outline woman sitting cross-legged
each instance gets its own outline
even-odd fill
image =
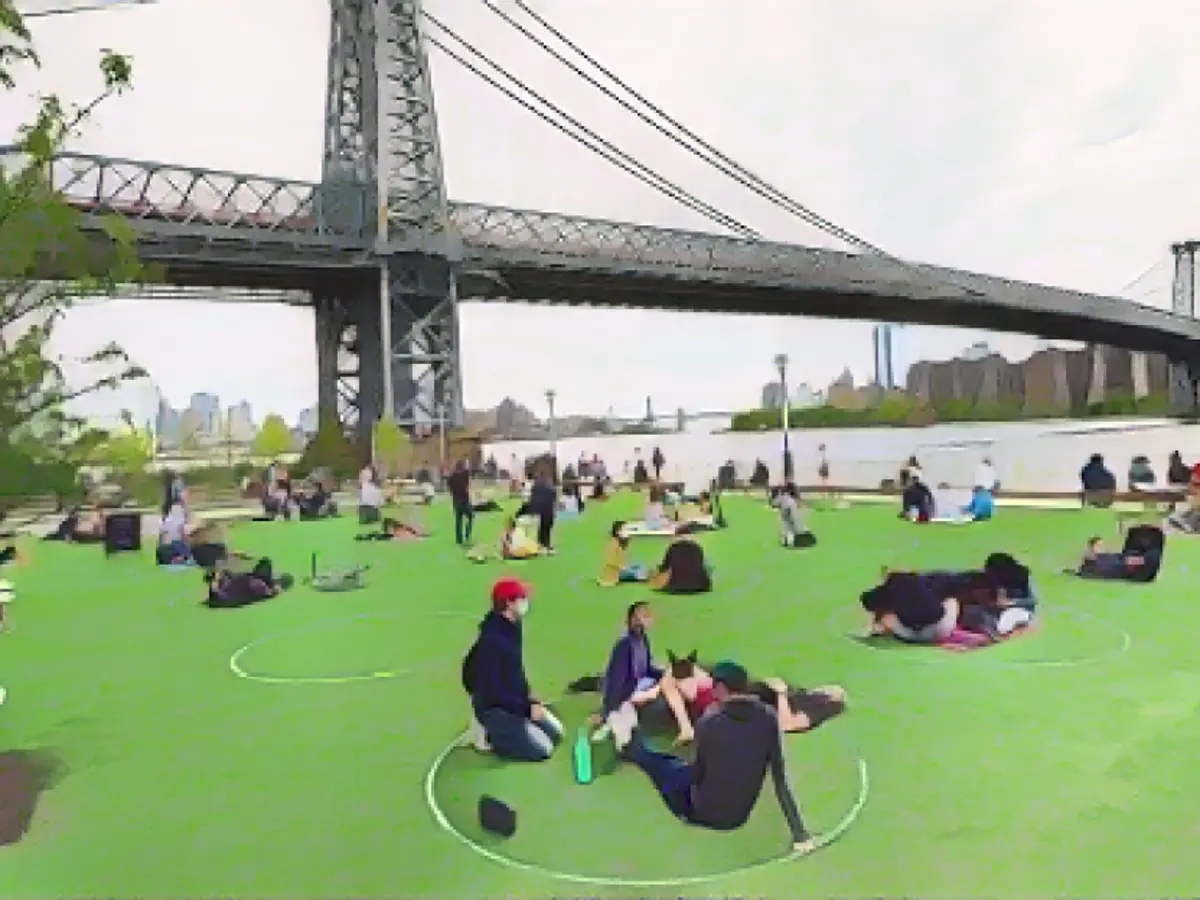
[[[601,571],[597,581],[600,586],[609,587],[624,583],[634,583],[645,582],[649,576],[648,570],[642,565],[629,563],[627,556],[628,554],[629,538],[625,532],[625,524],[622,520],[613,523],[603,557]]]
[[[685,538],[680,538],[673,541],[666,551],[657,571],[650,576],[647,584],[651,589],[671,594],[693,594],[709,592],[713,590],[711,572],[706,563],[702,547],[695,541]]]
[[[537,543],[528,536],[516,518],[509,518],[506,522],[501,538],[500,549],[501,558],[507,560],[525,560],[537,557],[542,552]]]

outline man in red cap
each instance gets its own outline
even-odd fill
[[[464,688],[470,696],[474,715],[472,739],[477,749],[491,750],[501,757],[525,761],[544,761],[550,757],[563,736],[563,727],[551,712],[532,695],[523,666],[522,621],[529,610],[529,588],[516,578],[502,578],[492,586],[491,609],[481,622],[477,639],[463,661],[462,678]]]

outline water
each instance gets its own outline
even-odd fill
[[[1004,486],[1014,490],[1071,491],[1079,489],[1078,472],[1090,454],[1101,453],[1123,487],[1131,457],[1140,454],[1148,456],[1161,482],[1165,479],[1168,454],[1178,449],[1189,466],[1200,459],[1200,425],[1181,425],[1164,419],[955,424],[916,429],[881,428],[792,431],[789,438],[799,483],[817,483],[818,445],[826,444],[833,484],[877,488],[882,479],[895,478],[909,455],[916,455],[929,482],[969,488],[982,457],[990,457]],[[632,469],[636,457],[649,461],[654,446],[660,448],[666,460],[663,478],[686,482],[690,488],[707,484],[721,464],[732,459],[741,478],[748,478],[756,459],[764,460],[777,480],[782,472],[782,433],[776,431],[751,433],[694,433],[567,438],[557,442],[559,458],[565,463],[577,461],[581,453],[600,456],[617,479]],[[549,450],[548,440],[495,442],[485,445],[484,455],[493,454],[501,467],[510,467],[514,453],[520,459]]]

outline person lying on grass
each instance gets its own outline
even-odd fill
[[[599,586],[610,587],[623,583],[634,583],[645,582],[650,575],[645,566],[628,562],[629,537],[625,532],[625,522],[617,521],[612,524],[609,539],[605,547],[600,574],[597,579]]]
[[[908,643],[941,643],[948,640],[957,628],[997,640],[1031,623],[1036,602],[1029,583],[1028,570],[1006,554],[991,554],[983,570],[932,572],[899,572],[885,569],[882,584],[862,595],[863,606],[873,616],[868,636],[892,635]]]
[[[651,750],[637,728],[620,736],[613,732],[624,758],[644,771],[671,813],[684,822],[719,831],[733,831],[743,826],[756,805],[768,772],[791,835],[793,851],[798,854],[810,853],[817,845],[803,822],[787,778],[779,722],[774,711],[751,693],[747,671],[733,662],[723,662],[713,668],[712,679],[716,708],[697,725],[695,762],[689,763],[676,756]]]
[[[1079,565],[1072,569],[1066,569],[1065,573],[1087,578],[1123,580],[1128,579],[1147,565],[1147,558],[1141,554],[1109,551],[1101,537],[1095,536],[1089,539]]]
[[[285,573],[275,577],[271,560],[264,558],[258,561],[250,572],[234,573],[228,569],[212,570],[204,575],[209,590],[204,604],[210,608],[219,609],[240,608],[274,598],[293,585],[293,577]]]

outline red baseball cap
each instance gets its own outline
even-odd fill
[[[493,608],[499,610],[516,601],[528,598],[530,594],[530,590],[528,586],[517,578],[506,577],[500,579],[494,583],[491,593],[491,600]]]

